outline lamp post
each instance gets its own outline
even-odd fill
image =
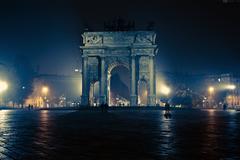
[[[232,91],[231,102],[232,107],[234,107],[234,91],[236,88],[236,86],[234,85],[228,85],[227,88],[228,89]]]
[[[212,95],[214,93],[215,89],[213,86],[210,86],[208,89],[209,94]]]
[[[0,105],[4,104],[3,101],[3,96],[2,98],[3,94],[2,96],[3,92],[5,92],[8,88],[8,83],[5,81],[0,80]]]
[[[44,97],[43,99],[44,101],[44,106],[46,106],[47,98],[47,96],[49,92],[49,88],[47,86],[43,86],[42,89],[42,93]]]
[[[215,89],[213,86],[209,86],[208,88],[209,98],[209,103],[212,108],[213,106],[212,107],[213,104],[213,96]]]

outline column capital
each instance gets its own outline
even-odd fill
[[[99,56],[101,59],[105,59],[107,57],[105,55],[101,55]]]
[[[83,54],[82,57],[83,58],[85,59],[89,57],[88,56]]]
[[[154,58],[156,56],[154,54],[150,54],[148,55],[150,58]]]

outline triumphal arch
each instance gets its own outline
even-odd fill
[[[155,57],[157,53],[157,46],[155,42],[156,36],[155,32],[151,31],[115,31],[113,32],[85,32],[82,34],[83,40],[83,46],[80,47],[82,52],[82,105],[89,105],[89,99],[90,85],[95,82],[99,80],[100,103],[108,103],[109,97],[109,82],[110,77],[109,75],[112,69],[120,65],[124,66],[130,70],[130,106],[138,106],[138,85],[140,81],[145,81],[147,84],[147,106],[156,106],[156,87],[155,64]]]

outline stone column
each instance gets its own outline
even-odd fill
[[[100,82],[100,104],[105,103],[106,103],[106,92],[107,88],[106,83],[106,77],[107,79],[106,75],[107,76],[106,72],[105,61],[105,57],[101,57],[101,67]]]
[[[88,59],[87,57],[83,57],[82,60],[82,91],[81,104],[84,105],[88,105],[89,95],[89,90],[88,86],[89,88],[88,71]]]
[[[131,73],[131,83],[130,87],[131,85],[130,90],[130,105],[133,106],[137,106],[137,102],[136,87],[137,89],[136,84],[137,86],[136,79],[136,56],[132,56],[131,59],[130,65]]]
[[[110,88],[110,83],[111,75],[112,74],[108,73],[107,80],[107,102],[109,106],[110,104],[111,99]]]
[[[148,101],[148,105],[151,106],[155,106],[156,104],[156,100],[155,85],[155,74],[154,76],[155,72],[154,61],[154,56],[149,56],[149,90]]]

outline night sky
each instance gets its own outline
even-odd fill
[[[9,0],[0,2],[0,61],[7,63],[12,61],[16,55],[25,59],[28,59],[35,68],[39,67],[40,73],[64,74],[70,74],[74,68],[80,66],[80,59],[79,45],[81,45],[81,34],[86,26],[93,30],[99,31],[103,29],[103,23],[118,17],[124,18],[127,20],[134,20],[138,29],[144,30],[149,22],[154,21],[157,34],[157,42],[160,51],[157,57],[158,70],[163,71],[175,72],[206,73],[212,74],[213,73],[228,72],[239,73],[240,61],[240,1],[236,0],[197,0],[193,1],[187,0],[149,0],[145,1],[115,0],[82,1],[72,0]]]

